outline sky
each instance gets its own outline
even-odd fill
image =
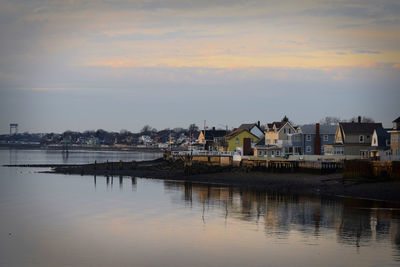
[[[80,131],[102,129],[116,131],[125,130],[138,131],[147,124],[160,130],[165,128],[186,127],[193,123],[203,127],[204,120],[209,127],[237,127],[242,123],[279,121],[286,114],[295,124],[314,123],[328,115],[347,119],[360,115],[370,117],[388,127],[400,114],[400,0],[325,1],[251,0],[242,1],[214,0],[140,0],[94,0],[82,1],[0,0],[0,133],[9,133],[9,123],[19,123],[19,132],[62,132],[66,130]]]

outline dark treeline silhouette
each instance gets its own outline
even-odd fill
[[[184,136],[189,139],[190,137],[194,138],[198,136],[199,132],[199,127],[192,123],[188,128],[172,128],[174,129],[167,128],[159,131],[149,125],[145,125],[140,132],[134,133],[124,129],[118,132],[111,131],[107,131],[103,129],[93,130],[88,130],[81,132],[68,130],[62,133],[24,133],[0,135],[0,143],[27,142],[39,143],[42,145],[61,144],[65,143],[74,144],[109,145],[121,144],[124,145],[135,145],[140,144],[140,138],[143,136],[147,136],[158,143],[165,143],[172,139],[176,140],[180,137]]]

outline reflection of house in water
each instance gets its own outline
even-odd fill
[[[397,209],[394,210],[385,208],[383,203],[379,203],[379,207],[375,202],[353,199],[345,199],[343,202],[343,213],[341,225],[338,229],[338,240],[341,242],[358,246],[373,241],[378,241],[386,239],[390,236],[394,245],[396,246],[398,251],[400,248],[400,241],[398,221],[400,213]]]
[[[338,242],[358,246],[363,243],[390,238],[400,256],[400,235],[399,226],[400,210],[385,209],[384,204],[371,201],[325,197],[317,197],[272,193],[265,190],[243,187],[244,188],[212,185],[172,182],[164,181],[166,190],[173,190],[183,192],[181,201],[190,202],[192,206],[202,207],[202,219],[207,218],[207,212],[216,211],[222,217],[247,221],[257,224],[264,220],[265,233],[279,238],[286,238],[292,230],[305,235],[311,235],[319,236],[322,231],[336,233]]]

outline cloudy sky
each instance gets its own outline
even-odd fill
[[[110,0],[70,1],[0,0],[0,133],[7,133],[11,122],[19,123],[21,131],[38,132],[61,132],[68,130],[104,129],[118,131],[122,129],[138,131],[147,123],[158,129],[169,127],[186,127],[192,123],[221,127],[225,125],[236,127],[241,123],[259,121],[264,123],[281,119],[285,114],[297,124],[315,122],[328,115],[346,118],[362,115],[371,117],[387,126],[400,115],[400,0],[322,1],[249,0],[243,1],[219,0],[144,0],[140,1]]]

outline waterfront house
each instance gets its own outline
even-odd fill
[[[290,122],[283,121],[281,122],[275,122],[269,123],[266,125],[265,134],[265,145],[269,145],[278,144],[280,139],[281,140],[289,140],[288,135],[296,133],[296,129],[292,126]]]
[[[262,138],[264,138],[264,132],[261,128],[260,125],[260,121],[256,122],[258,123],[242,124],[240,125],[238,129],[242,129],[247,130],[254,135],[261,139]]]
[[[254,153],[252,154],[256,157],[270,157],[268,158],[281,157],[282,155],[282,147],[277,145],[265,144],[265,138],[261,138],[256,144],[254,148]]]
[[[242,155],[252,155],[255,144],[260,140],[260,138],[248,130],[239,128],[233,131],[224,137],[225,138],[226,150],[230,152],[237,152],[241,154]]]
[[[265,149],[269,151],[272,149],[274,152],[275,157],[276,155],[276,148],[280,148],[282,152],[278,152],[279,156],[297,155],[301,154],[301,135],[298,131],[296,126],[295,128],[289,121],[283,121],[277,122],[270,123],[266,125],[265,134]],[[261,146],[258,147],[262,150]],[[275,145],[276,147],[270,146]]]
[[[388,131],[390,134],[390,143],[391,155],[395,158],[397,159],[400,158],[400,117],[399,117],[393,121],[393,128]]]
[[[199,144],[203,145],[206,150],[216,150],[216,149],[223,140],[225,135],[227,135],[228,132],[225,130],[216,130],[214,126],[211,130],[202,130],[199,134],[198,138],[197,139],[198,144]]]
[[[390,135],[387,130],[388,129],[379,128],[375,129],[373,133],[372,138],[371,146],[366,149],[360,151],[363,158],[379,159],[382,157],[386,157],[390,155]]]
[[[317,124],[309,124],[300,126],[298,131],[302,134],[301,137],[302,155],[324,155],[324,145],[330,145],[334,144],[336,131],[337,127],[337,124],[333,125],[323,124],[315,123]]]
[[[361,156],[362,152],[360,151],[365,151],[371,144],[372,140],[372,136],[375,129],[379,129],[383,128],[382,123],[361,123],[361,117],[358,117],[358,122],[342,122],[338,124],[335,135],[335,141],[333,145],[324,145],[325,155],[331,155],[335,154],[340,155],[356,155]]]

